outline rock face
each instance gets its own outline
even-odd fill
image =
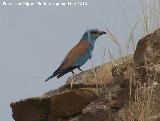
[[[50,111],[51,113],[49,114],[57,117],[65,117],[63,118],[79,114],[83,108],[91,102],[96,99],[97,95],[93,90],[85,89],[76,89],[78,90],[73,90],[66,92],[65,92],[61,94],[55,95],[50,98],[51,101],[50,106],[51,107]]]
[[[43,121],[47,120],[47,116],[49,113],[50,100],[48,98],[44,98],[38,97],[40,98],[32,98],[20,101],[15,103],[11,103],[11,107],[14,113],[13,114],[13,118],[17,121],[40,121],[45,120]]]
[[[155,87],[153,84],[154,80],[158,83],[160,82],[160,66],[158,65],[160,62],[159,50],[160,46],[159,42],[160,42],[159,29],[153,33],[141,39],[138,44],[134,56],[129,56],[115,60],[111,63],[105,64],[92,69],[70,77],[67,80],[66,84],[56,90],[52,90],[45,93],[40,97],[31,98],[12,103],[10,105],[12,109],[13,115],[13,119],[16,121],[115,121],[129,121],[132,119],[138,121],[140,121],[138,117],[144,113],[144,117],[151,116],[147,119],[153,119],[156,121],[155,118],[159,113],[160,105],[158,101],[160,98],[159,92],[160,88],[159,83]],[[144,110],[139,110],[135,111],[136,107]],[[151,112],[145,107],[150,107]],[[158,109],[154,110],[155,107],[159,107]],[[155,47],[156,49],[159,52],[155,52]],[[145,87],[142,85],[146,85]],[[138,90],[140,90],[138,94]],[[129,115],[132,114],[133,116]]]
[[[143,38],[138,41],[140,42],[138,42],[136,50],[134,54],[134,61],[136,66],[143,66],[151,63],[155,64],[159,64],[160,62],[160,29],[159,29],[154,32],[155,33],[150,34]]]

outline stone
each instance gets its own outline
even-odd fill
[[[96,99],[97,95],[95,89],[77,89],[75,90],[71,90],[67,92],[65,92],[61,94],[55,95],[51,97],[51,107],[49,117],[67,117],[76,115],[80,113],[82,109],[92,101]]]
[[[49,110],[50,104],[50,100],[48,98],[44,98],[38,97],[36,98],[32,98],[19,101],[20,102],[11,103],[11,105],[10,105],[12,109],[13,115],[12,115],[15,121],[47,121]]]
[[[136,48],[134,55],[134,62],[135,66],[146,66],[146,65],[151,63],[155,64],[159,64],[160,62],[160,29],[157,30],[153,32],[154,33],[149,34],[143,38],[139,40],[139,41]]]

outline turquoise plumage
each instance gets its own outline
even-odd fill
[[[86,31],[81,39],[78,44],[73,47],[66,56],[65,58],[59,67],[50,77],[45,80],[45,82],[51,79],[56,76],[58,77],[56,78],[59,78],[65,74],[69,72],[72,72],[74,74],[73,70],[77,68],[79,69],[77,70],[83,71],[79,68],[86,63],[88,59],[91,59],[96,39],[101,35],[106,34],[106,32],[102,31],[97,30],[99,29],[91,29]]]

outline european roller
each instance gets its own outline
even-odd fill
[[[102,31],[97,30],[99,29],[89,29],[91,30],[87,30],[83,35],[79,42],[72,48],[66,56],[63,61],[58,68],[50,77],[45,80],[45,82],[57,76],[57,78],[59,78],[66,74],[66,73],[71,72],[74,74],[73,70],[77,68],[79,71],[83,71],[80,67],[86,63],[88,59],[91,59],[96,39],[101,35],[106,34],[106,32]]]

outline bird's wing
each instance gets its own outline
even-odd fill
[[[72,48],[66,56],[60,67],[60,69],[64,69],[73,66],[71,65],[75,65],[74,64],[77,59],[78,58],[84,54],[85,54],[85,53],[87,50],[89,46],[89,43],[87,41],[81,40],[77,45]]]

